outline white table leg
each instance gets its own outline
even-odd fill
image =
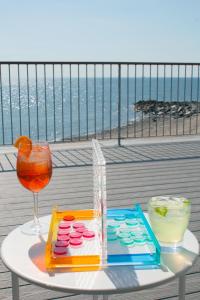
[[[185,274],[181,276],[179,278],[179,300],[185,300]]]
[[[12,299],[15,300],[19,300],[19,281],[18,277],[15,273],[11,272],[12,282]]]

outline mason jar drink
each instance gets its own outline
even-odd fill
[[[179,245],[183,239],[184,233],[188,226],[191,208],[191,204],[189,200],[181,196],[157,196],[151,198],[148,204],[148,210],[150,222],[153,230],[158,240],[162,243],[171,246],[175,245]]]

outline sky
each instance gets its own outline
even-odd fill
[[[94,61],[105,62],[110,61],[133,62],[200,62],[200,0],[89,0],[11,0],[0,0],[0,61]]]

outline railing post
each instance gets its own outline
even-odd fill
[[[118,146],[121,146],[121,64],[118,64]]]

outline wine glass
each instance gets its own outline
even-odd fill
[[[52,175],[52,163],[50,150],[48,142],[32,142],[30,146],[30,144],[25,145],[24,143],[19,145],[17,159],[17,175],[20,182],[24,187],[32,192],[34,201],[33,212],[34,217],[33,221],[27,223],[21,226],[22,232],[31,235],[39,235],[48,232],[48,225],[43,223],[39,222],[38,215],[38,194],[49,182]]]

